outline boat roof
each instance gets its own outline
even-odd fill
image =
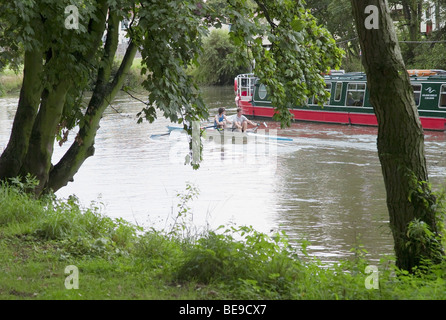
[[[407,71],[409,74],[411,81],[415,81],[426,82],[430,81],[439,82],[446,82],[446,70],[432,69],[412,69]],[[349,72],[345,73],[333,73],[329,75],[324,75],[324,79],[327,81],[346,81],[344,82],[353,81],[367,81],[367,77],[365,72]],[[252,78],[256,79],[256,76],[252,73],[238,75],[237,78]]]
[[[358,81],[366,81],[366,74],[363,72],[348,72],[350,73],[341,74],[329,75],[325,75],[324,78],[326,80],[330,80],[349,81],[355,80]]]
[[[433,81],[446,82],[446,70],[408,70],[409,75],[411,81],[418,81],[422,82]],[[344,81],[348,82],[349,81],[366,81],[367,77],[365,72],[350,72],[345,74],[333,75],[328,75],[324,76],[324,80]]]

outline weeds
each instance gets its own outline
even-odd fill
[[[180,237],[184,239],[192,239],[197,232],[193,227],[193,213],[190,207],[190,201],[198,197],[199,192],[198,188],[188,183],[186,186],[186,193],[178,193],[177,196],[179,202],[177,205],[177,211],[174,215],[173,222],[167,234],[172,237]]]

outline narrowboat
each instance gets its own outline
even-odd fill
[[[330,98],[325,102],[323,107],[318,105],[315,97],[309,98],[306,105],[293,107],[290,111],[294,116],[294,120],[301,121],[372,126],[377,126],[377,120],[369,100],[369,91],[367,87],[367,79],[365,73],[359,72],[352,73],[340,73],[325,75],[326,89],[330,94]],[[446,70],[408,70],[414,94],[415,101],[423,128],[427,130],[446,131]],[[234,83],[236,106],[243,108],[243,114],[249,117],[260,118],[272,118],[275,112],[268,95],[267,87],[258,81],[254,74],[243,74],[236,77]]]

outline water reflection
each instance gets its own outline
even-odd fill
[[[104,204],[104,213],[112,217],[121,217],[138,224],[159,229],[168,227],[177,213],[178,194],[185,193],[186,183],[199,187],[199,196],[190,203],[191,220],[198,229],[209,226],[215,228],[223,224],[251,225],[258,230],[269,233],[273,230],[285,230],[295,244],[304,238],[310,241],[309,252],[327,262],[351,255],[350,249],[360,242],[369,251],[369,259],[377,259],[383,254],[391,254],[393,245],[389,228],[384,189],[376,148],[376,129],[335,125],[295,123],[291,128],[280,130],[275,122],[267,122],[268,128],[278,130],[280,135],[294,137],[292,142],[257,141],[246,144],[219,144],[209,140],[204,143],[203,161],[198,172],[183,163],[188,149],[186,137],[181,132],[151,140],[150,135],[166,132],[167,121],[161,118],[152,124],[136,125],[136,114],[141,108],[140,103],[123,94],[112,104],[117,111],[111,109],[104,115],[96,141],[96,154],[88,159],[75,177],[75,181],[57,193],[62,197],[75,193],[85,206],[92,201],[99,201]],[[445,134],[428,132],[426,138],[428,167],[432,181],[437,188],[443,183],[446,163],[443,153],[446,145]],[[221,106],[226,107],[230,116],[235,110],[232,88],[206,88],[206,99],[212,114]],[[0,99],[0,151],[7,145],[17,99]],[[68,144],[56,148],[53,163],[66,152],[75,133],[71,133]]]
[[[376,137],[374,128],[322,127],[318,125],[301,125],[294,125],[296,134],[302,138],[298,140],[301,149],[281,159],[281,165],[278,195],[283,213],[278,220],[285,230],[295,238],[303,237],[311,239],[310,252],[326,259],[338,258],[348,254],[346,248],[362,244],[375,257],[384,252],[391,253],[391,238],[387,224],[387,213],[385,205],[385,196],[375,144]]]

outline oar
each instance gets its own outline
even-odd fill
[[[210,126],[203,127],[200,129],[204,129],[213,128],[216,126],[214,125],[212,125]]]
[[[258,122],[256,127],[252,129],[254,133],[256,133],[258,128],[261,124],[259,123]],[[263,124],[267,129],[267,126],[265,122],[263,122]]]
[[[179,127],[167,126],[167,127],[169,131],[178,130],[184,130],[184,127]],[[202,129],[213,128],[214,126],[215,125],[212,125],[208,126],[199,128]]]
[[[155,139],[160,137],[163,136],[170,135],[171,131],[178,130],[184,130],[184,128],[182,127],[177,127],[167,126],[167,127],[169,131],[168,133],[158,134],[154,134],[150,136],[151,139]],[[213,125],[211,126],[202,127],[201,129],[213,128],[215,126]]]
[[[256,127],[253,129],[255,133],[256,133],[256,132],[258,128],[261,124],[259,122]],[[267,122],[263,122],[263,124],[267,129],[268,127],[266,123]]]
[[[272,140],[289,141],[293,141],[293,139],[291,138],[279,136],[273,136],[260,134],[254,133],[248,133],[249,135],[254,136],[267,138]]]
[[[287,141],[293,141],[293,139],[291,138],[286,137],[274,136],[258,134],[256,132],[257,128],[261,125],[259,123],[258,125],[255,129],[255,132],[250,134],[252,135],[260,137],[263,137],[274,140]],[[263,124],[267,129],[268,127],[266,123],[267,122],[263,122]]]
[[[154,134],[150,136],[150,139],[154,139],[158,138],[162,136],[170,135],[170,132],[162,134]]]

